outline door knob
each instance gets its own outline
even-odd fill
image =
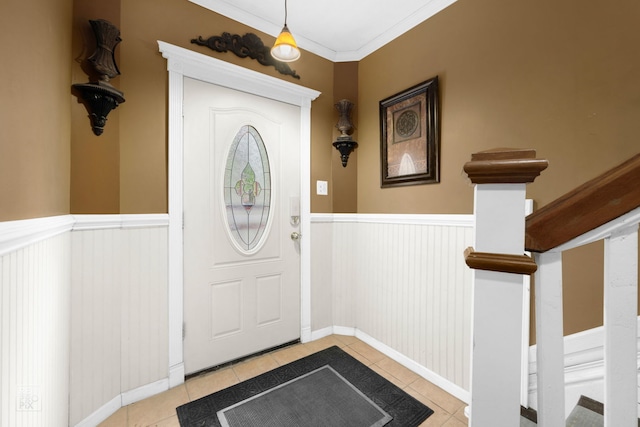
[[[290,236],[292,241],[293,240],[296,241],[300,239],[303,236],[299,233],[294,231],[295,232],[292,232]]]

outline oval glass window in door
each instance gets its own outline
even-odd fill
[[[238,249],[245,253],[251,253],[257,251],[264,239],[271,211],[271,176],[268,157],[264,143],[259,133],[253,126],[245,125],[237,133],[230,147],[226,163],[224,181],[224,199],[229,232]]]

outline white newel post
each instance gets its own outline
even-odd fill
[[[547,166],[547,161],[536,159],[534,150],[493,150],[472,155],[472,160],[463,167],[475,186],[475,246],[465,252],[467,265],[474,269],[473,310],[473,339],[471,373],[471,394],[470,427],[509,427],[518,426],[520,422],[521,361],[523,274],[532,274],[536,268],[535,262],[524,253],[526,184],[533,181]]]

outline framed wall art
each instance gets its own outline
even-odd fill
[[[436,183],[440,180],[439,172],[440,164],[439,159],[440,149],[438,76],[390,97],[380,101],[381,151],[381,188],[387,187]]]

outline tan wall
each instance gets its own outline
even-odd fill
[[[639,152],[640,114],[640,58],[638,54],[640,3],[630,0],[617,1],[615,6],[602,2],[555,1],[513,2],[502,0],[460,0],[441,13],[361,61],[359,68],[359,125],[358,212],[448,213],[472,213],[473,191],[461,169],[472,153],[497,147],[523,147],[537,149],[538,157],[548,159],[551,165],[528,189],[528,197],[542,206]],[[401,188],[380,189],[378,101],[436,75],[440,77],[441,90],[441,183]],[[601,244],[566,254],[565,293],[565,334],[602,325],[601,276]]]
[[[126,102],[110,113],[104,134],[98,137],[91,133],[86,112],[74,106],[73,127],[73,154],[71,199],[73,213],[161,213],[167,211],[167,80],[166,61],[158,51],[157,41],[160,40],[321,91],[322,95],[312,104],[312,152],[315,160],[312,169],[312,175],[324,175],[321,170],[330,170],[329,149],[325,158],[320,154],[326,141],[331,141],[333,114],[333,66],[331,62],[305,52],[302,58],[292,66],[302,78],[298,80],[278,73],[274,67],[266,67],[248,58],[239,58],[231,53],[219,53],[189,42],[199,36],[207,37],[225,32],[235,34],[256,33],[268,46],[273,42],[273,38],[187,1],[115,0],[100,4],[87,0],[76,0],[74,42],[74,59],[85,62],[93,50],[82,46],[94,41],[79,42],[78,37],[86,37],[87,19],[105,18],[120,28],[122,41],[115,50],[121,75],[111,80],[114,86],[124,92]],[[88,77],[79,65],[74,65],[74,83],[85,82]],[[312,200],[312,209],[316,208],[316,200]]]
[[[640,5],[632,0],[622,0],[613,7],[601,2],[511,2],[504,0],[461,0],[357,64],[356,121],[358,147],[346,170],[336,169],[337,151],[330,145],[336,135],[337,115],[332,104],[345,93],[354,93],[341,82],[353,82],[353,64],[338,65],[306,52],[293,66],[302,77],[300,81],[278,74],[275,69],[226,53],[217,53],[190,43],[192,37],[229,33],[255,32],[269,45],[274,39],[184,0],[112,0],[96,5],[88,0],[38,0],[39,5],[3,2],[0,17],[3,56],[11,66],[0,69],[0,221],[70,213],[144,213],[167,212],[166,124],[167,86],[166,62],[158,52],[158,39],[321,91],[312,108],[311,186],[319,179],[328,181],[332,197],[312,196],[312,212],[350,211],[354,170],[357,184],[357,211],[401,213],[472,213],[472,188],[461,169],[473,152],[502,146],[535,148],[551,165],[529,189],[528,195],[541,206],[639,151],[640,111],[640,57],[636,54],[640,31],[636,23]],[[379,101],[438,74],[441,87],[441,184],[380,189]],[[91,51],[79,38],[87,39],[86,19],[103,18],[119,22],[123,41],[116,50],[121,74],[112,83],[125,93],[126,102],[112,112],[102,137],[92,135],[84,108],[70,90],[71,83],[87,82],[81,63]],[[565,328],[568,333],[598,324],[597,305],[601,304],[583,289],[598,289],[601,273],[597,263],[585,262],[593,253],[569,257],[565,304],[569,306]]]
[[[0,70],[0,221],[65,214],[69,213],[69,166],[70,112],[71,32],[72,0],[37,1],[37,3],[12,1],[0,3],[0,48],[3,65]]]
[[[248,58],[239,58],[231,53],[218,53],[189,42],[197,36],[219,35],[224,31],[241,34],[253,31],[269,46],[273,38],[187,1],[111,0],[97,3],[90,0],[38,0],[39,6],[3,3],[0,15],[3,57],[16,67],[4,67],[0,72],[1,86],[0,121],[0,221],[73,213],[162,213],[167,211],[167,81],[166,60],[158,53],[157,39],[320,91],[321,95],[312,105],[312,183],[320,179],[332,182],[333,134],[337,118],[334,108],[333,63],[307,52],[292,66],[302,78],[297,80]],[[70,88],[73,83],[88,83],[92,70],[85,59],[94,52],[95,40],[88,19],[107,19],[120,29],[122,40],[115,52],[121,75],[111,80],[114,87],[124,92],[125,102],[109,114],[104,133],[98,137],[92,133],[87,110]],[[311,203],[313,212],[332,212],[332,199],[313,195]]]
[[[120,160],[120,111],[129,107],[127,101],[128,96],[125,92],[125,103],[109,113],[103,133],[97,137],[93,132],[88,110],[81,101],[81,94],[73,92],[74,96],[71,103],[71,177],[70,192],[71,212],[79,214],[102,214],[119,213],[120,182],[119,178]],[[96,46],[96,38],[88,20],[105,19],[120,29],[120,0],[110,0],[98,2],[90,0],[75,0],[73,10],[72,84],[95,83],[98,77],[87,59],[94,53]],[[118,90],[121,86],[121,80],[119,76],[109,81]],[[116,65],[120,65],[120,44],[115,47]]]
[[[166,212],[166,174],[166,130],[167,80],[166,61],[158,52],[157,39],[214,57],[279,78],[321,91],[322,95],[312,105],[312,154],[316,154],[316,144],[331,139],[332,103],[332,63],[307,52],[292,67],[301,76],[300,80],[279,74],[274,67],[266,67],[248,58],[240,58],[231,53],[219,53],[189,42],[199,36],[208,37],[226,32],[241,34],[254,31],[267,45],[273,44],[274,38],[249,28],[187,1],[159,0],[122,0],[122,29],[123,39],[121,55],[122,89],[129,99],[120,112],[121,138],[120,206],[121,212],[131,213]],[[312,165],[312,175],[328,167],[329,159],[319,160]]]
[[[640,4],[632,0],[617,1],[615,7],[602,2],[558,2],[551,0],[536,2],[511,2],[503,0],[461,0],[360,62],[360,137],[359,160],[370,167],[359,167],[358,206],[360,212],[470,213],[472,209],[472,189],[461,169],[473,152],[498,147],[524,147],[536,149],[539,157],[549,159],[550,167],[528,190],[528,195],[541,206],[639,152],[640,110],[640,57],[636,54],[640,32],[636,18],[640,13]],[[440,76],[442,117],[442,179],[440,184],[380,190],[378,101],[436,75]]]
[[[346,167],[342,165],[339,151],[332,146],[332,142],[340,135],[340,131],[336,128],[339,117],[338,111],[334,109],[334,128],[332,141],[329,145],[332,159],[331,166],[331,180],[332,184],[329,196],[333,203],[332,209],[325,212],[342,213],[357,213],[357,171],[358,167],[357,148],[351,153]],[[353,62],[335,63],[334,70],[334,101],[337,102],[343,99],[347,99],[353,102],[352,121],[354,128],[352,138],[357,142],[358,138],[357,110],[358,106],[358,62]],[[315,193],[315,186],[312,186],[312,192]]]

